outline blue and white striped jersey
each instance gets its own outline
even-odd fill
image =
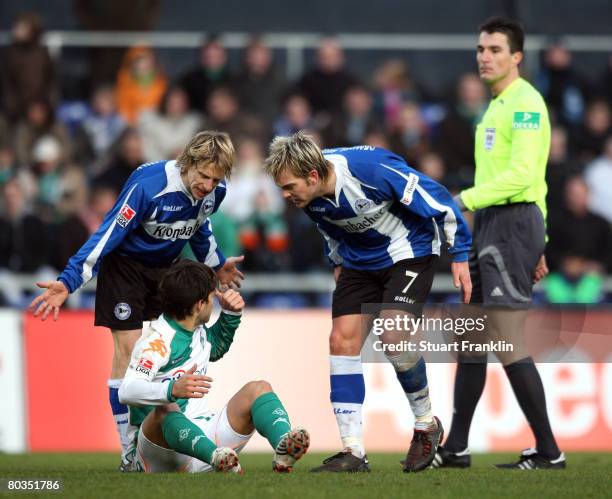
[[[367,146],[358,146],[349,148],[328,149],[323,151],[324,157],[332,163],[336,176],[336,190],[334,199],[323,197],[316,198],[303,210],[314,221],[325,239],[327,254],[332,264],[356,269],[373,270],[387,268],[399,261],[434,254],[439,255],[443,236],[455,262],[467,261],[471,242],[471,236],[465,220],[446,188],[419,172],[409,167],[401,157],[384,149]]]
[[[142,165],[133,172],[127,181],[114,206],[107,215],[99,228],[70,260],[58,279],[64,282],[71,293],[89,281],[97,272],[103,257],[113,251],[152,266],[166,266],[176,259],[185,245],[189,241],[197,259],[214,268],[219,268],[226,259],[218,249],[208,217],[218,209],[226,193],[226,185],[223,181],[208,195],[201,200],[194,199],[185,186],[180,176],[180,170],[175,161],[164,161]]]

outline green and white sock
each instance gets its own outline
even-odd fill
[[[210,464],[212,460],[212,455],[217,447],[204,433],[199,427],[192,422],[180,412],[171,412],[165,416],[162,422],[162,429],[164,438],[170,447],[177,452],[191,456]]]
[[[277,395],[273,392],[268,392],[258,397],[254,402],[251,408],[251,413],[254,425],[258,432],[268,440],[274,450],[276,449],[282,437],[291,430],[289,417]]]

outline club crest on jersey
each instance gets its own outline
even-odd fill
[[[121,303],[117,303],[114,309],[114,313],[115,317],[119,320],[125,320],[129,318],[131,314],[131,309],[130,305],[124,302],[119,302]]]
[[[126,203],[124,203],[116,217],[116,221],[121,227],[125,228],[133,218],[136,214],[136,211],[132,208]]]
[[[362,199],[357,199],[355,202],[355,212],[358,214],[364,213],[366,211],[372,206],[372,201],[368,199],[364,198],[360,198]]]
[[[214,208],[214,201],[211,199],[204,199],[203,203],[202,205],[204,214],[209,215],[211,214]]]

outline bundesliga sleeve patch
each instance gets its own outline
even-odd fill
[[[515,112],[513,118],[513,129],[521,129],[538,130],[540,127],[540,113],[532,112]]]
[[[125,202],[116,217],[116,221],[121,227],[125,228],[134,217],[136,215],[136,211],[132,208]]]

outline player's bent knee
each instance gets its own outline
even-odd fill
[[[349,332],[337,329],[332,329],[329,341],[330,353],[333,355],[358,355],[360,350],[361,343],[359,334],[354,334],[353,332]]]
[[[246,390],[251,394],[253,400],[260,396],[266,393],[273,391],[272,387],[270,383],[264,380],[255,380],[251,381],[245,385]]]
[[[168,414],[176,412],[180,412],[179,406],[175,403],[171,403],[166,405],[156,406],[154,412],[154,416],[161,421],[165,418]]]

